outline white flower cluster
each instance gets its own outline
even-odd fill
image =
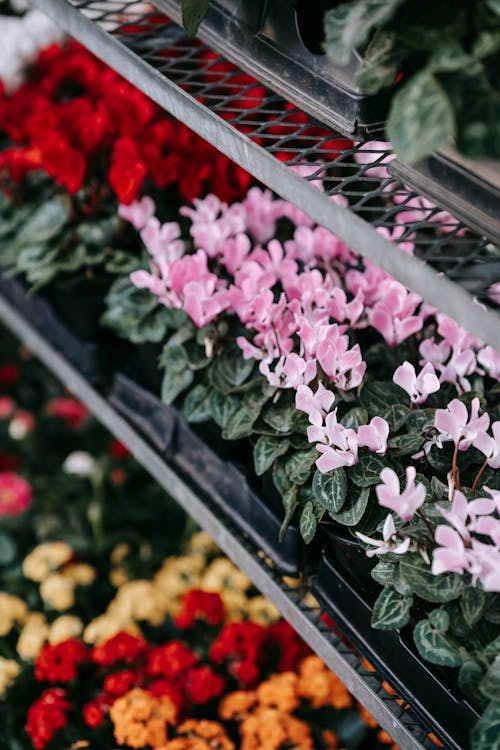
[[[57,25],[42,12],[34,9],[27,12],[22,16],[0,16],[0,78],[9,92],[13,91],[23,82],[25,69],[36,57],[41,51],[52,43],[62,40],[66,34]]]

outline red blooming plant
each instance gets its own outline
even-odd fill
[[[163,207],[166,219],[183,202],[213,192],[226,202],[241,198],[251,184],[250,176],[183,125],[166,114],[147,97],[74,41],[61,46],[53,45],[40,54],[24,84],[10,95],[0,86],[0,133],[7,137],[7,146],[0,154],[0,181],[4,194],[0,201],[0,219],[5,219],[1,235],[6,241],[0,263],[25,275],[31,284],[41,287],[61,277],[67,280],[79,273],[80,283],[95,285],[104,278],[133,270],[142,250],[130,228],[117,217],[118,203],[128,204],[138,198],[144,189],[155,194]]]

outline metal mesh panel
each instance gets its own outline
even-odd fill
[[[350,208],[374,226],[382,228],[398,243],[413,241],[415,254],[465,288],[484,303],[496,307],[488,293],[491,285],[500,280],[500,251],[490,242],[482,238],[414,192],[407,190],[386,172],[393,154],[385,145],[378,142],[365,144],[352,142],[339,133],[328,129],[209,49],[197,39],[186,37],[182,29],[143,3],[110,0],[103,2],[75,0],[72,4],[114,36],[141,58],[289,167],[308,164],[311,172],[304,176],[308,181],[321,179],[329,196],[342,196],[349,201]]]

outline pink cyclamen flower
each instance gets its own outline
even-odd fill
[[[319,363],[326,374],[341,390],[347,390],[358,387],[362,381],[366,368],[366,364],[362,359],[361,351],[358,343],[349,349],[349,340],[346,335],[342,335],[337,324],[328,327],[327,334],[324,340],[320,342],[317,348],[317,356]]]
[[[28,510],[31,505],[32,497],[31,485],[25,479],[18,475],[10,472],[0,472],[0,517],[16,516]]]
[[[14,411],[15,407],[15,403],[13,399],[7,396],[0,396],[0,419],[5,419],[11,417]]]
[[[297,390],[296,397],[296,408],[306,413],[311,424],[321,427],[323,423],[324,418],[329,411],[334,402],[335,398],[333,392],[323,386],[320,382],[315,393],[312,392],[311,388],[306,385],[300,385]]]
[[[389,430],[389,424],[382,418],[377,416],[372,418],[368,425],[361,425],[358,429],[358,447],[366,447],[371,451],[382,455],[386,453]]]
[[[292,352],[286,356],[281,357],[275,365],[273,371],[270,367],[269,363],[265,361],[261,361],[259,368],[261,373],[266,377],[270,385],[281,388],[291,388],[296,389],[302,385],[308,383],[315,377],[317,368],[315,360],[305,360],[297,354]]]
[[[496,380],[500,380],[500,353],[495,350],[490,346],[487,346],[480,350],[477,355],[477,360],[485,369],[490,377]]]
[[[485,544],[477,539],[473,538],[471,543],[469,572],[472,574],[472,581],[474,585],[479,580],[484,591],[500,593],[500,548],[497,546]]]
[[[480,402],[478,398],[474,398],[471,404],[470,418],[466,406],[462,401],[456,399],[452,400],[445,409],[437,409],[435,415],[435,426],[441,434],[441,440],[448,441],[452,440],[459,450],[467,450],[470,446],[482,441],[490,423],[489,415],[485,413],[479,417]]]
[[[400,283],[389,278],[380,284],[378,291],[378,299],[372,309],[367,309],[370,325],[379,332],[390,346],[395,346],[422,328],[423,324],[422,315],[414,314],[422,299],[417,294],[410,292]]]
[[[437,575],[447,572],[454,572],[462,574],[469,568],[469,556],[463,540],[460,534],[454,529],[446,525],[438,525],[435,531],[435,541],[439,546],[433,553],[431,571],[433,575]]]
[[[414,366],[410,363],[406,361],[395,370],[393,377],[393,382],[407,392],[413,404],[420,404],[424,403],[429,395],[440,389],[440,383],[436,375],[432,364],[427,363],[417,376]]]
[[[406,486],[403,492],[401,491],[399,479],[395,471],[387,467],[381,471],[380,476],[382,483],[375,488],[378,501],[381,506],[386,507],[396,512],[403,521],[410,521],[419,507],[424,503],[426,495],[425,487],[422,483],[415,484],[416,469],[412,466],[406,467]]]
[[[318,428],[313,425],[308,428],[308,438],[310,442],[317,442],[316,448],[322,455],[316,462],[316,466],[321,472],[326,473],[340,467],[355,465],[358,460],[358,437],[354,429],[349,429],[338,423],[335,410],[326,416],[324,428]]]
[[[140,201],[134,201],[128,205],[120,204],[118,211],[118,215],[132,224],[134,228],[140,231],[145,227],[149,219],[154,216],[155,210],[155,202],[148,196],[144,196]]]
[[[398,537],[392,515],[389,513],[386,518],[383,529],[383,540],[373,538],[356,531],[356,535],[364,542],[374,547],[374,549],[370,549],[365,552],[368,557],[390,553],[397,554],[404,554],[409,550],[411,543],[410,537],[406,537],[401,540]]]
[[[491,436],[485,432],[480,432],[474,442],[474,446],[485,455],[489,466],[494,469],[500,469],[500,421],[495,421],[491,427],[493,436]]]

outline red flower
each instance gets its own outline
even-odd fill
[[[146,642],[141,638],[125,632],[121,632],[101,644],[94,646],[91,653],[91,658],[93,662],[103,665],[110,665],[120,661],[131,663],[135,661],[145,654],[148,647]]]
[[[77,675],[77,669],[79,665],[88,661],[89,657],[89,649],[80,641],[73,638],[60,643],[56,645],[46,645],[38,657],[35,663],[35,677],[38,681],[59,682],[65,683],[74,679]]]
[[[109,452],[111,456],[116,458],[120,458],[129,457],[130,453],[127,447],[117,439],[114,439],[111,443],[109,448]]]
[[[193,626],[197,619],[203,619],[209,624],[214,626],[219,624],[225,619],[225,608],[221,596],[217,593],[203,591],[199,589],[192,589],[183,596],[181,603],[181,609],[175,620],[176,626],[181,629],[185,629]]]
[[[312,652],[307,645],[297,634],[291,626],[285,620],[281,620],[269,627],[268,630],[270,638],[270,648],[274,645],[278,652],[278,671],[284,671],[295,670],[301,660]]]
[[[223,627],[218,637],[213,643],[210,649],[209,656],[212,662],[216,664],[226,663],[228,670],[238,681],[241,687],[248,688],[256,683],[260,675],[260,667],[269,658],[268,651],[268,632],[264,627],[252,622],[244,622],[240,623],[229,623]]]
[[[113,703],[115,699],[113,696],[107,696],[101,693],[97,698],[83,706],[82,711],[83,718],[86,724],[91,728],[97,728],[103,724],[110,707]]]
[[[21,368],[17,363],[6,363],[0,367],[0,385],[6,386],[10,386],[14,384],[19,380]]]
[[[67,188],[70,193],[76,193],[82,186],[86,170],[86,162],[81,152],[72,147],[62,136],[54,132],[50,132],[44,135],[43,140],[38,143],[42,154],[42,160],[43,166],[49,175],[53,177],[57,182]]]
[[[26,730],[31,738],[33,745],[36,750],[43,750],[46,746],[53,738],[57,731],[65,727],[68,721],[68,712],[72,707],[68,700],[66,691],[60,688],[46,690],[31,706],[28,711],[27,718]]]
[[[151,675],[160,675],[175,679],[190,669],[197,663],[198,659],[196,655],[186,646],[180,641],[173,640],[162,646],[155,647],[150,650],[146,667],[146,672]]]
[[[186,685],[186,692],[191,701],[196,704],[203,704],[221,696],[225,689],[226,682],[221,676],[217,674],[208,666],[201,665],[189,671]]]
[[[151,683],[147,688],[148,692],[157,697],[166,696],[170,698],[179,710],[182,708],[183,702],[182,691],[176,683],[171,683],[164,679],[158,679]]]
[[[13,472],[20,468],[22,464],[21,457],[11,454],[7,454],[0,452],[0,471],[4,471]]]
[[[119,696],[123,695],[127,692],[137,683],[138,679],[137,673],[131,670],[121,670],[123,671],[108,675],[105,680],[103,686],[104,692],[112,696]]]
[[[4,419],[8,418],[12,415],[15,408],[15,403],[13,399],[7,396],[0,396],[0,419]]]
[[[114,145],[109,176],[109,181],[118,198],[122,203],[127,204],[131,203],[137,197],[147,172],[146,167],[139,153],[136,143],[130,137],[122,137],[117,140]]]
[[[47,411],[49,415],[62,419],[66,422],[67,426],[73,429],[77,429],[88,419],[88,412],[85,406],[75,399],[67,397],[65,398],[55,398],[48,402],[47,407]]]
[[[16,516],[28,510],[31,504],[32,496],[31,485],[24,479],[20,476],[11,472],[4,471],[0,473],[0,518],[10,516]]]

